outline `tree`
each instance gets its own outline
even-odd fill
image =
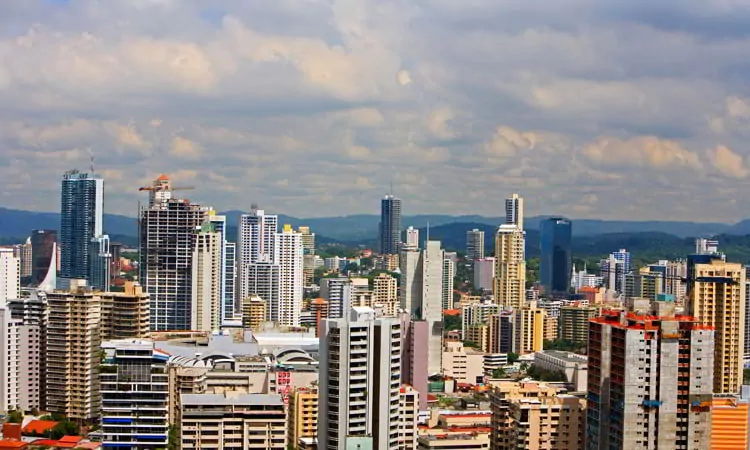
[[[513,364],[518,361],[520,356],[516,353],[511,352],[507,354],[508,362],[509,364]]]
[[[168,432],[168,445],[167,450],[177,450],[181,448],[180,441],[180,431],[179,426],[175,425],[169,425]]]
[[[571,352],[578,352],[586,348],[586,344],[574,341],[563,339],[551,340],[553,341],[546,340],[544,341],[543,348],[546,350],[555,350]]]
[[[468,341],[463,341],[463,345],[468,348],[473,348],[477,349],[481,347],[475,342],[471,341],[466,340]]]
[[[48,431],[48,439],[58,440],[67,435],[70,436],[77,436],[80,434],[80,430],[79,426],[75,423],[68,420],[63,420],[56,425]]]
[[[462,328],[462,321],[460,315],[444,315],[444,327],[446,331],[459,330]]]
[[[10,423],[22,423],[24,418],[24,414],[20,411],[16,410],[13,410],[9,412],[7,421]]]
[[[548,370],[540,368],[532,364],[526,371],[527,376],[539,381],[546,381],[553,382],[558,381],[562,382],[567,381],[565,374],[559,370]]]
[[[492,378],[498,379],[499,378],[505,378],[507,375],[504,369],[502,368],[497,368],[492,371]]]

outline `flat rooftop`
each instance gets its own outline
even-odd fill
[[[223,394],[181,394],[181,401],[183,406],[199,406],[203,405],[214,406],[256,406],[260,405],[267,406],[283,406],[284,404],[280,395],[260,394],[249,394],[233,395],[227,396]]]

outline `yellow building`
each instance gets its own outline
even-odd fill
[[[588,340],[589,320],[598,316],[601,310],[598,306],[562,306],[560,310],[558,321],[558,338],[574,342],[585,344]]]
[[[743,379],[743,358],[745,330],[745,283],[746,275],[744,265],[724,261],[717,256],[708,262],[693,264],[692,274],[688,280],[688,310],[691,315],[696,317],[701,324],[715,327],[714,393],[738,393]]]
[[[475,343],[482,351],[488,352],[490,351],[489,332],[489,326],[483,324],[481,325],[471,325],[466,328],[466,334],[467,335],[463,336],[463,340]]]
[[[546,315],[544,319],[544,340],[549,341],[553,341],[558,339],[558,317],[553,317]]]
[[[382,307],[384,315],[390,317],[395,317],[399,307],[398,292],[398,286],[396,278],[386,273],[381,273],[372,279],[373,286],[372,293],[373,299],[373,303]]]
[[[521,382],[501,381],[493,383],[490,398],[492,415],[491,438],[493,450],[514,450],[520,448],[536,450],[546,449],[553,450],[578,450],[583,448],[583,437],[585,433],[585,399],[565,394],[562,388],[537,382]]]
[[[538,352],[543,350],[543,344],[545,333],[545,326],[546,310],[538,307],[536,302],[532,301],[515,312],[515,340],[514,351],[519,354]]]
[[[289,405],[289,430],[288,435],[289,443],[295,449],[305,448],[305,445],[299,441],[301,439],[305,442],[311,442],[317,437],[318,401],[318,392],[317,387],[311,387],[309,388],[300,388],[293,391],[290,396]]]
[[[521,227],[509,224],[503,224],[498,229],[495,239],[495,287],[494,291],[495,303],[515,310],[522,306],[525,300],[526,278],[525,249],[525,233]]]
[[[149,318],[150,314],[150,297],[137,282],[125,282],[124,292],[98,292],[101,299],[102,315],[101,332],[102,340],[109,340],[148,337],[150,328]]]
[[[260,329],[261,325],[265,320],[267,312],[267,306],[265,301],[260,296],[254,295],[242,300],[242,322],[243,328],[248,328],[255,331]]]
[[[712,411],[711,442],[710,450],[723,450],[748,449],[748,434],[750,431],[748,425],[749,413],[748,400],[739,398],[738,396],[733,395],[731,396],[715,396],[712,402],[711,411]]]

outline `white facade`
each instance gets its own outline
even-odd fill
[[[256,295],[266,302],[267,307],[266,312],[266,321],[273,321],[279,314],[278,310],[281,280],[280,279],[281,273],[279,265],[267,260],[268,261],[260,261],[248,265],[245,272],[246,288],[248,294],[243,298],[247,298]]]
[[[516,193],[514,193],[510,198],[505,199],[506,224],[516,226],[520,229],[523,229],[524,225],[524,205],[523,198]]]
[[[443,293],[442,308],[445,309],[453,309],[453,295],[455,271],[455,263],[453,259],[449,258],[447,253],[444,254],[443,281]]]
[[[14,255],[13,248],[0,248],[0,306],[4,306],[8,299],[20,298],[20,258]]]
[[[420,318],[422,313],[422,259],[420,251],[416,248],[403,248],[400,254],[399,261],[401,275],[401,279],[399,285],[399,299],[400,307],[414,317]]]
[[[220,329],[222,318],[223,289],[222,278],[222,266],[223,242],[221,233],[207,229],[197,234],[193,253],[192,276],[191,330],[200,331],[212,331]]]
[[[406,233],[404,245],[405,247],[414,248],[419,248],[419,230],[413,227],[414,226],[410,226],[406,229]]]
[[[339,318],[343,317],[344,313],[349,310],[352,304],[352,284],[350,279],[346,277],[338,277],[334,278],[324,278],[320,280],[320,296],[328,302],[329,307],[328,318]]]
[[[244,214],[240,216],[238,227],[238,233],[236,255],[236,260],[239,282],[237,288],[238,302],[254,293],[247,288],[250,281],[247,275],[250,265],[259,261],[273,261],[275,236],[278,228],[278,217],[274,215],[266,215],[263,210],[255,209],[249,214]]]
[[[304,289],[303,282],[303,253],[302,234],[293,230],[290,226],[285,225],[282,232],[276,234],[274,246],[275,252],[274,262],[279,265],[280,272],[279,303],[276,309],[276,315],[272,315],[271,320],[281,325],[292,326],[299,326],[299,317],[302,307],[303,293]]]
[[[376,319],[374,310],[370,308],[352,308],[348,316],[341,319],[324,319],[321,325],[319,386],[320,384],[319,417],[329,419],[318,421],[318,449],[345,450],[348,437],[372,436],[376,448],[397,450],[399,446],[400,426],[401,331],[400,322],[395,319]]]
[[[443,309],[444,252],[439,241],[427,241],[422,255],[422,318],[427,321],[429,329],[428,344],[428,374],[442,373],[442,367]]]
[[[494,285],[495,257],[486,257],[488,258],[478,259],[473,262],[474,280],[474,287],[477,289],[481,289],[487,291],[492,291]]]

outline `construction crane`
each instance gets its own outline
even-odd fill
[[[181,190],[192,190],[196,187],[192,186],[170,187],[161,185],[159,186],[145,186],[138,188],[138,191],[155,191],[168,190],[172,191]]]

